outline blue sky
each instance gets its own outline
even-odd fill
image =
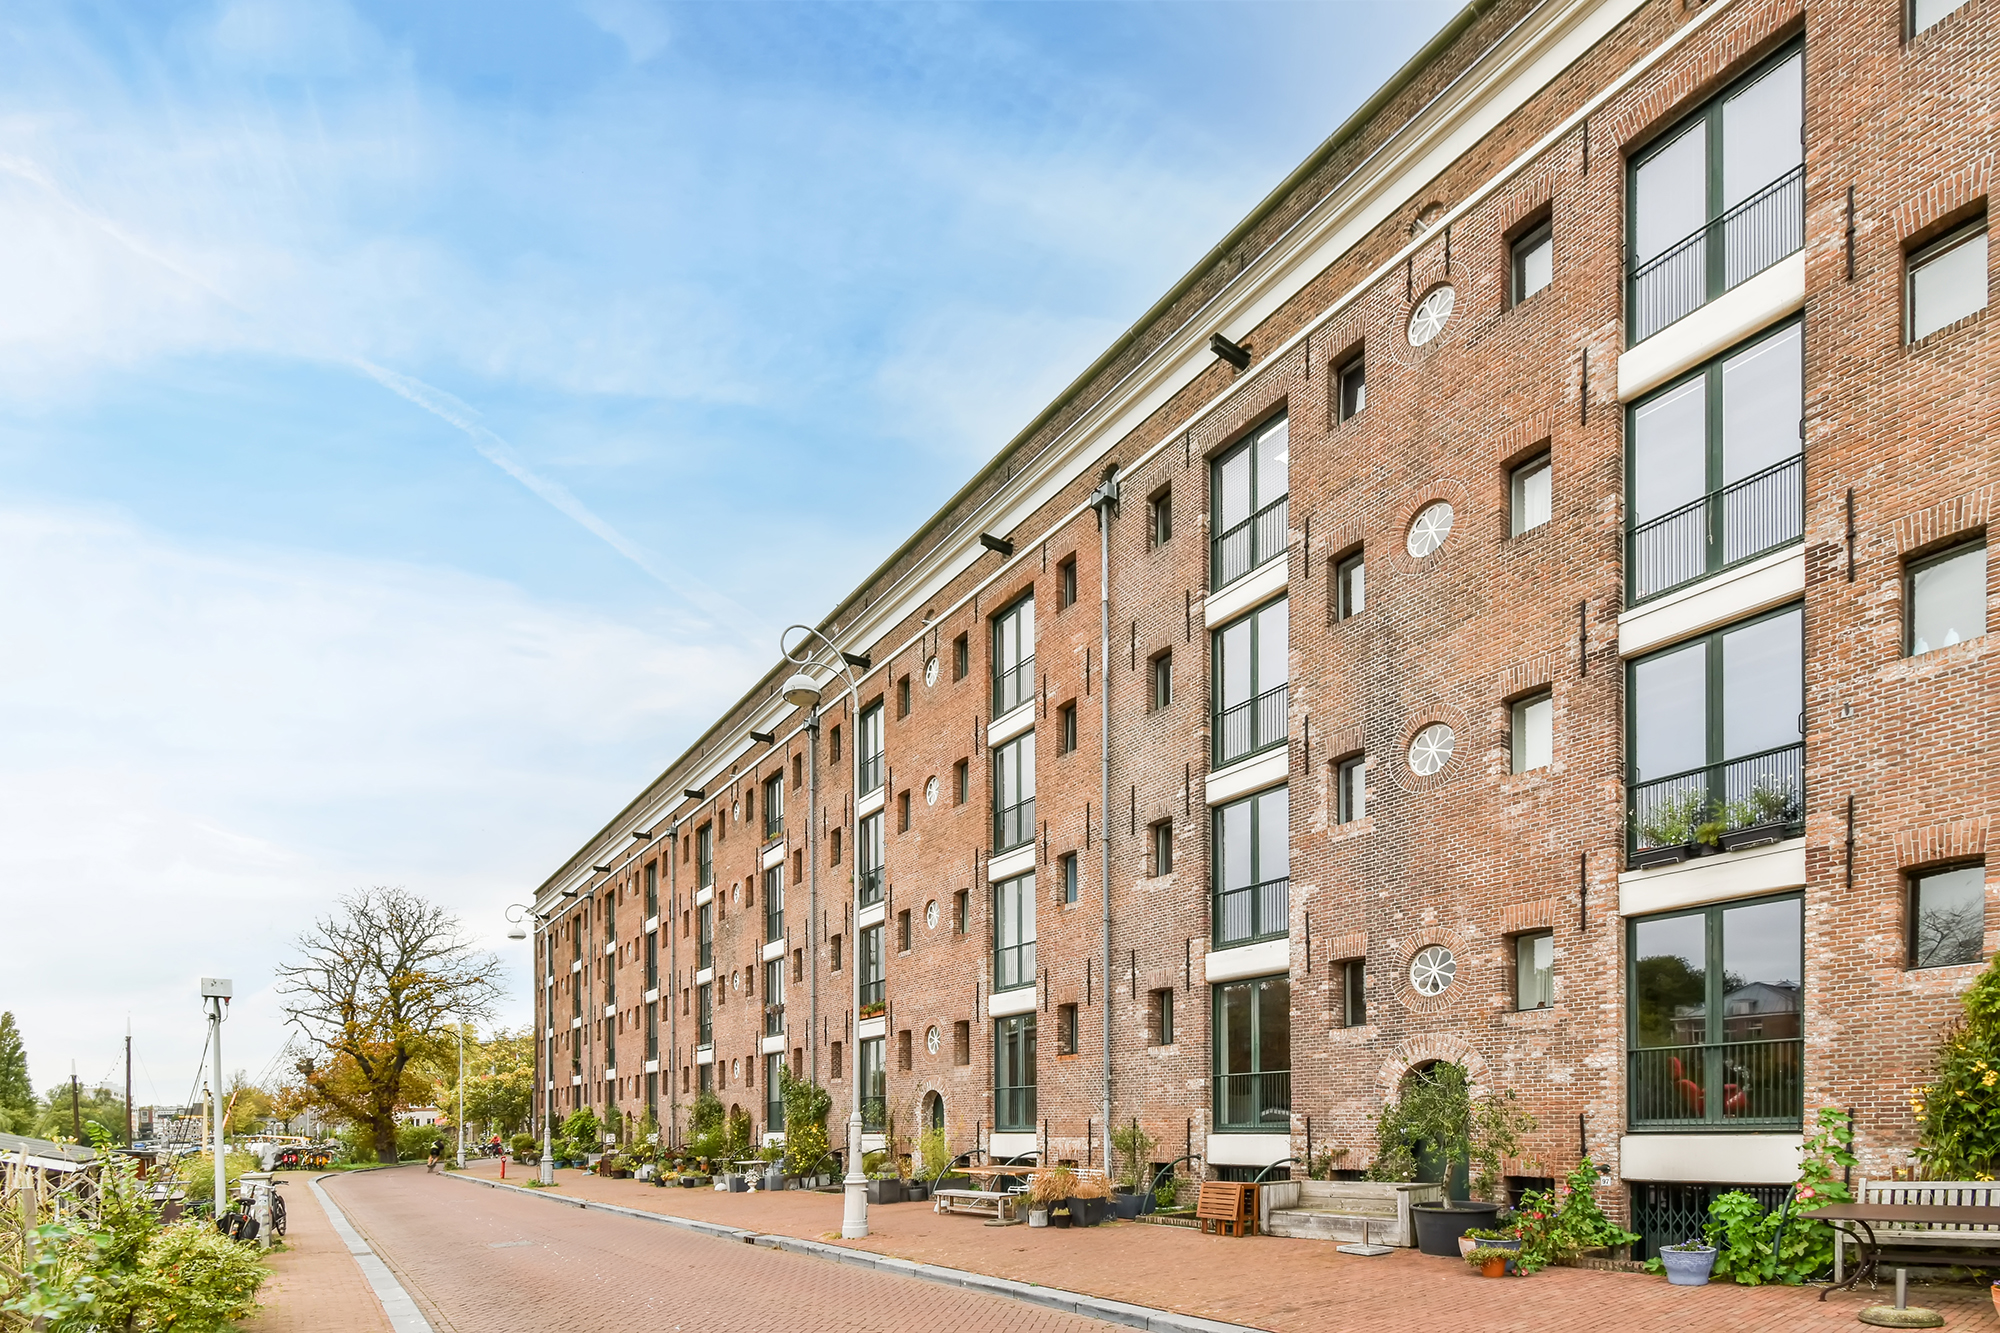
[[[0,912],[47,947],[9,958],[0,1002],[20,1015],[37,1084],[110,1071],[129,1012],[141,1057],[140,1101],[184,1098],[201,1045],[196,975],[237,978],[228,1063],[264,1073],[284,1039],[270,971],[299,927],[347,887],[396,882],[449,904],[512,964],[499,911],[528,892],[772,661],[781,626],[822,616],[1449,17],[1448,3],[867,5],[576,3],[347,4],[332,0],[119,4],[23,0],[0,20],[0,462]]]

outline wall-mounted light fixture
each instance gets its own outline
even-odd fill
[[[612,867],[608,865],[593,865],[591,868],[594,872],[607,874],[612,872]]]
[[[858,670],[864,671],[869,670],[872,664],[872,656],[864,653],[858,654],[843,650],[840,654],[843,660],[850,666]]]
[[[1208,346],[1214,354],[1227,361],[1239,370],[1247,367],[1251,359],[1251,354],[1247,348],[1234,342],[1221,333],[1217,332],[1211,335]]]
[[[683,795],[689,799],[698,800],[705,799],[705,791],[700,788],[691,787],[684,790]]]
[[[752,730],[747,733],[753,741],[768,745],[775,744],[776,737],[774,733]]]
[[[650,840],[652,835],[648,832],[644,830],[632,830],[630,836],[636,840],[641,842]]]
[[[1014,544],[1009,540],[989,534],[981,533],[979,539],[982,546],[1005,557],[1011,557],[1015,549]]]

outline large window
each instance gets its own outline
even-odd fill
[[[1287,551],[1288,421],[1282,415],[1263,426],[1214,461],[1211,474],[1212,518],[1211,591],[1219,590]]]
[[[1631,1128],[1798,1128],[1802,1114],[1802,899],[1792,896],[1634,919],[1628,925]]]
[[[864,1128],[872,1132],[881,1132],[887,1126],[886,1038],[882,1037],[863,1038],[859,1044],[861,1088],[861,1105]]]
[[[994,989],[998,991],[1033,985],[1036,979],[1036,922],[1034,877],[1031,873],[995,884],[995,946]]]
[[[860,714],[857,739],[860,795],[868,795],[883,786],[885,779],[884,755],[883,708],[879,702],[866,709]]]
[[[886,980],[884,962],[884,927],[879,924],[860,931],[858,943],[859,981],[861,1005],[861,1017],[866,1018],[882,1013],[886,1007]]]
[[[1219,767],[1271,746],[1284,744],[1288,737],[1287,685],[1289,656],[1288,599],[1280,598],[1214,632],[1213,640],[1216,712],[1214,727],[1214,763]]]
[[[714,885],[713,854],[713,825],[704,823],[696,832],[697,888],[707,888]]]
[[[706,1047],[713,1044],[713,983],[704,983],[697,988],[697,1027],[698,1045]]]
[[[1032,842],[1035,836],[1035,758],[1034,735],[1031,731],[1000,746],[994,753],[994,854]]]
[[[1910,876],[1909,928],[1909,967],[1924,968],[1978,963],[1983,958],[1986,914],[1985,869],[1981,863],[1921,871]]]
[[[767,839],[778,836],[784,832],[784,793],[783,776],[782,771],[763,782],[764,834]]]
[[[697,911],[698,939],[698,968],[705,969],[713,966],[713,902],[701,904]]]
[[[857,827],[857,870],[859,885],[859,905],[865,907],[881,901],[884,893],[884,812],[878,811],[858,821]]]
[[[1034,691],[1034,660],[1035,648],[1034,603],[1031,595],[1020,599],[993,620],[993,711],[996,717],[1006,713],[1032,698]]]
[[[1215,947],[1228,947],[1287,935],[1289,923],[1289,863],[1288,788],[1281,786],[1217,808],[1214,817],[1216,891],[1213,912]]]
[[[785,935],[785,865],[781,862],[763,871],[763,902],[765,921],[765,938],[767,942],[783,939]]]
[[[782,1075],[784,1055],[779,1052],[771,1052],[764,1056],[765,1072],[766,1122],[765,1129],[767,1133],[783,1133],[785,1128]]]
[[[1628,679],[1629,739],[1628,831],[1633,852],[1715,841],[1742,830],[1795,831],[1804,817],[1802,610],[1796,606],[1740,623],[1632,662]]]
[[[1221,984],[1214,987],[1215,1061],[1215,1118],[1217,1129],[1290,1132],[1289,979],[1281,976]]]
[[[1980,540],[1913,563],[1908,569],[1905,591],[1907,608],[1907,652],[1918,656],[1986,633],[1987,569],[1985,542]]]
[[[995,1024],[995,1128],[1004,1132],[1033,1131],[1037,1126],[1036,1015],[1031,1013],[999,1019]]]
[[[763,1035],[768,1037],[782,1035],[785,1031],[784,1000],[784,959],[778,958],[764,962],[764,1024]]]
[[[1795,49],[1769,62],[1692,115],[1632,161],[1629,188],[1631,270],[1627,321],[1630,340],[1635,344],[1799,250],[1803,244],[1803,56]]]
[[[1795,321],[1721,356],[1636,403],[1630,410],[1628,602],[1636,604],[1716,571],[1801,540],[1803,515],[1802,420],[1803,387],[1801,326]]]
[[[1984,308],[1988,302],[1988,241],[1985,216],[1914,253],[1909,258],[1906,298],[1908,340],[1914,342]]]

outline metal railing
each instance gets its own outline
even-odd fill
[[[863,755],[859,761],[860,783],[860,794],[865,796],[884,786],[885,777],[884,754],[878,751],[872,755]]]
[[[764,839],[768,841],[782,835],[784,831],[784,817],[781,809],[773,816],[767,800],[766,813],[764,824]]]
[[[996,1086],[994,1094],[995,1108],[995,1128],[1003,1132],[1017,1132],[1032,1131],[1036,1128],[1037,1112],[1037,1087],[1033,1084],[1024,1085]]]
[[[1696,1124],[1751,1128],[1800,1128],[1803,1108],[1802,1038],[1780,1038],[1635,1049],[1628,1052],[1631,1128],[1678,1126]],[[1795,1021],[1796,1013],[1770,1015]]]
[[[994,853],[998,854],[1033,841],[1035,834],[1035,802],[1032,796],[1012,806],[995,809],[994,821]]]
[[[1801,249],[1804,241],[1804,168],[1801,164],[1661,253],[1631,268],[1628,297],[1630,342],[1636,344]]]
[[[1288,683],[1282,683],[1271,690],[1218,713],[1214,725],[1214,764],[1220,766],[1284,742],[1288,736]]]
[[[1033,985],[1036,980],[1036,948],[1034,940],[1011,946],[995,946],[994,987],[996,992]]]
[[[1703,828],[1725,835],[1744,828],[1777,824],[1789,831],[1802,823],[1804,814],[1803,741],[1631,786],[1628,795],[1628,848],[1632,852],[1696,843]]]
[[[1218,591],[1283,553],[1288,545],[1288,495],[1280,497],[1240,523],[1213,538],[1211,545],[1211,591]]]
[[[698,1040],[697,1045],[705,1047],[713,1045],[713,1031],[712,1016],[704,1015],[699,1019],[697,1032]]]
[[[1252,1129],[1274,1132],[1281,1127],[1289,1132],[1291,1103],[1289,1071],[1264,1071],[1255,1073],[1219,1074],[1215,1076],[1216,1090],[1215,1113],[1218,1127],[1226,1129]]]
[[[1636,605],[1725,568],[1801,540],[1803,531],[1803,456],[1796,455],[1633,528],[1628,535],[1628,605]]]
[[[712,966],[713,960],[713,947],[712,940],[708,938],[702,938],[699,943],[698,952],[698,969],[706,969]]]
[[[1013,668],[996,672],[993,690],[993,712],[997,718],[1034,697],[1035,658],[1031,655],[1022,660]]]
[[[865,1012],[886,1004],[886,977],[877,977],[871,980],[863,980],[859,986],[861,1006],[864,1011],[864,1017],[873,1015]]]
[[[1289,877],[1284,877],[1250,885],[1217,891],[1214,907],[1214,942],[1217,947],[1226,947],[1287,935],[1289,926]]]
[[[783,1035],[785,1031],[784,1004],[780,1003],[768,1003],[764,1005],[764,1036],[770,1037]]]
[[[861,869],[858,874],[859,905],[865,907],[882,901],[884,894],[884,868],[879,866]]]

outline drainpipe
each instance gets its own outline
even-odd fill
[[[670,820],[668,826],[669,904],[668,922],[670,975],[672,984],[669,990],[669,1030],[670,1046],[673,1053],[669,1071],[670,1111],[669,1143],[678,1147],[678,1114],[680,1094],[677,1086],[678,1060],[678,1008],[672,1004],[673,992],[679,989],[677,954],[678,931],[674,919],[678,912],[677,872],[680,834],[677,821]]]
[[[1112,1109],[1112,1028],[1111,855],[1111,776],[1110,703],[1111,670],[1109,603],[1109,521],[1118,504],[1117,464],[1107,466],[1102,481],[1087,501],[1096,515],[1100,541],[1100,629],[1101,633],[1100,756],[1101,808],[1104,814],[1101,865],[1103,1011],[1102,1016],[1102,1046],[1103,1068],[1101,1121],[1104,1134],[1104,1162],[1108,1172],[1111,1162]]]
[[[811,962],[809,1031],[807,1045],[811,1053],[811,1080],[816,1086],[819,1082],[818,1045],[818,947],[817,868],[820,852],[817,829],[818,803],[817,751],[820,738],[820,721],[816,705],[808,717],[808,770],[809,774],[806,846],[808,869],[809,907],[806,931],[806,950]]]

